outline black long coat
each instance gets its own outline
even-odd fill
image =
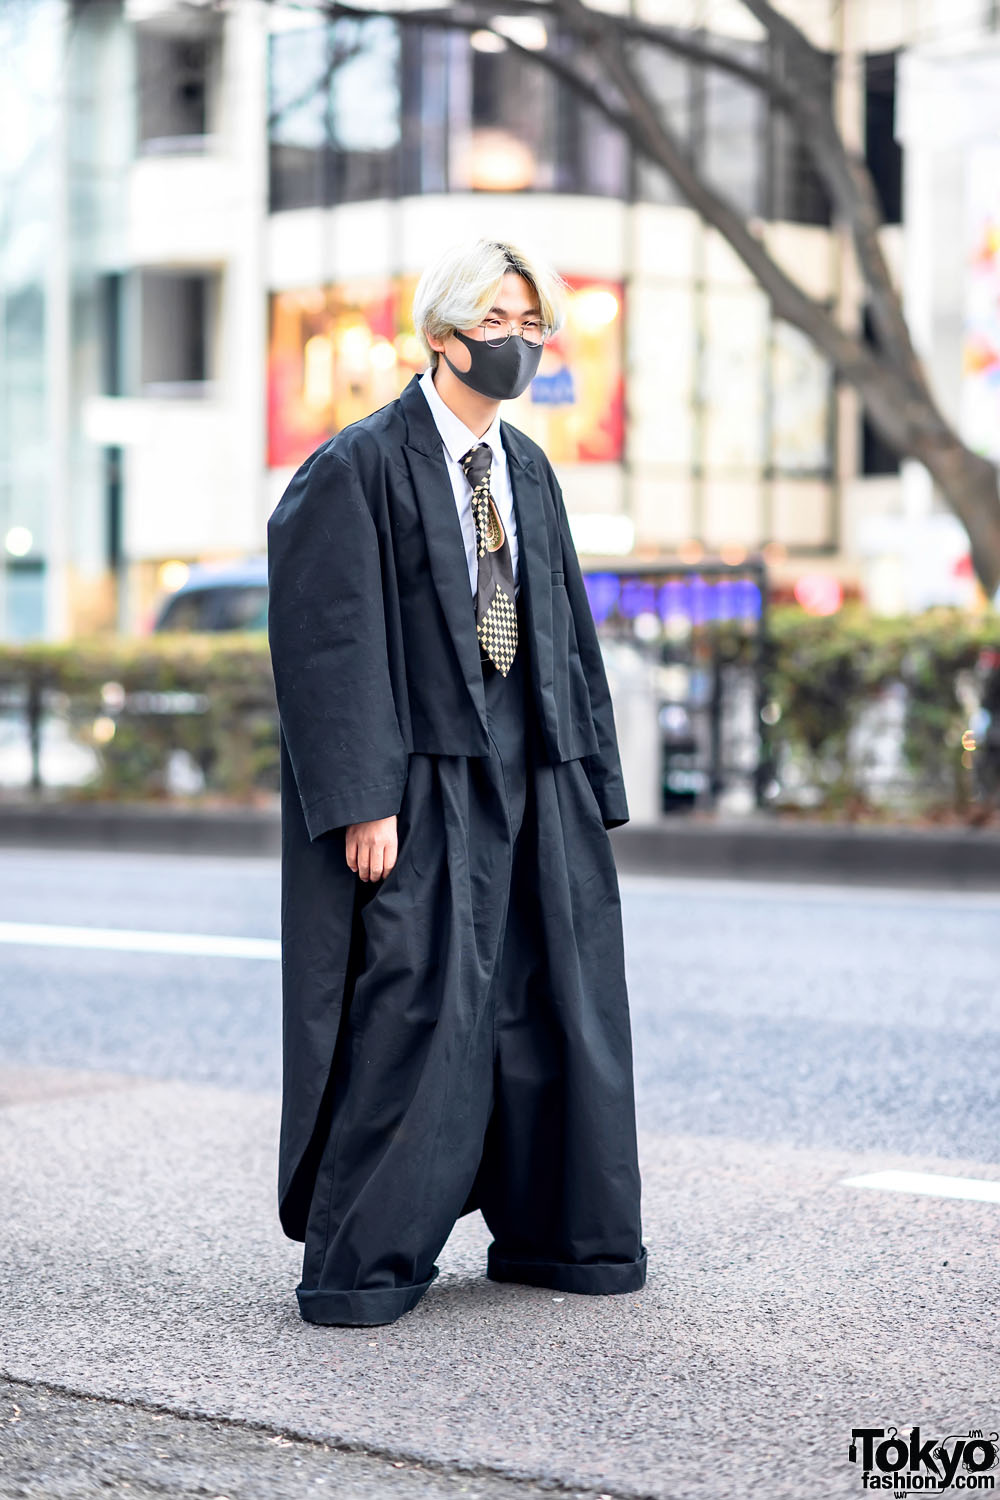
[[[282,833],[281,933],[282,937],[283,1085],[278,1171],[279,1220],[288,1238],[303,1241],[319,1151],[321,1108],[340,1025],[359,877],[345,863],[345,826],[399,812],[411,752],[480,757],[489,753],[483,680],[464,540],[438,430],[415,375],[399,397],[325,441],[300,465],[268,521],[268,633],[279,715]],[[541,736],[550,764],[580,758],[607,829],[629,821],[607,677],[560,489],[544,451],[523,432],[501,420],[501,436],[508,458],[519,547],[519,582],[530,641],[531,680]]]

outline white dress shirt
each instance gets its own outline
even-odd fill
[[[429,367],[421,376],[419,381],[442,439],[443,449],[465,542],[472,596],[478,592],[478,562],[475,523],[472,511],[472,488],[460,464],[461,458],[478,443],[487,443],[493,452],[489,484],[491,493],[507,535],[511,556],[516,596],[519,591],[517,535],[506,453],[501,439],[499,409],[491,425],[481,437],[472,432],[444,401],[434,385],[432,372]]]

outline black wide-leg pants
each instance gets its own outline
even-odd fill
[[[412,754],[400,813],[397,863],[381,882],[359,882],[348,992],[330,1083],[329,1126],[308,1218],[298,1302],[302,1318],[320,1324],[368,1325],[393,1322],[415,1305],[437,1276],[436,1258],[460,1215],[478,1206],[492,1234],[486,1274],[493,1279],[597,1294],[636,1291],[645,1283],[629,1024],[617,875],[607,834],[581,761],[542,764],[530,695],[525,629],[508,677],[483,663],[490,746],[488,758]]]

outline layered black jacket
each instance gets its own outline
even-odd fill
[[[474,757],[489,754],[479,647],[464,541],[438,430],[415,375],[399,397],[321,444],[300,466],[268,521],[269,595],[268,628],[283,746],[292,769],[310,839],[343,825],[389,816],[399,810],[410,751]],[[608,829],[629,821],[608,681],[559,485],[543,450],[523,432],[501,420],[501,435],[508,458],[519,546],[519,578],[531,640],[532,685],[544,743],[551,763],[581,757]]]

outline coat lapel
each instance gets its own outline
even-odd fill
[[[407,423],[407,441],[404,446],[427,543],[432,578],[456,652],[462,675],[481,721],[485,727],[485,697],[475,620],[475,600],[471,593],[464,540],[438,430],[419,384],[416,374],[398,398]]]
[[[535,661],[539,687],[543,700],[552,702],[553,652],[552,597],[548,535],[543,509],[543,497],[535,458],[530,455],[520,433],[501,419],[501,438],[507,454],[518,543],[519,588],[524,592],[525,615],[531,640],[530,649]]]
[[[432,579],[451,635],[462,675],[480,718],[485,727],[485,697],[475,620],[475,601],[470,590],[465,545],[438,430],[415,374],[398,398],[408,428],[404,448],[427,541]],[[507,455],[518,541],[519,584],[525,595],[525,612],[543,700],[551,700],[553,663],[551,582],[547,527],[544,519],[542,491],[535,458],[530,454],[521,434],[501,419],[501,437]]]

